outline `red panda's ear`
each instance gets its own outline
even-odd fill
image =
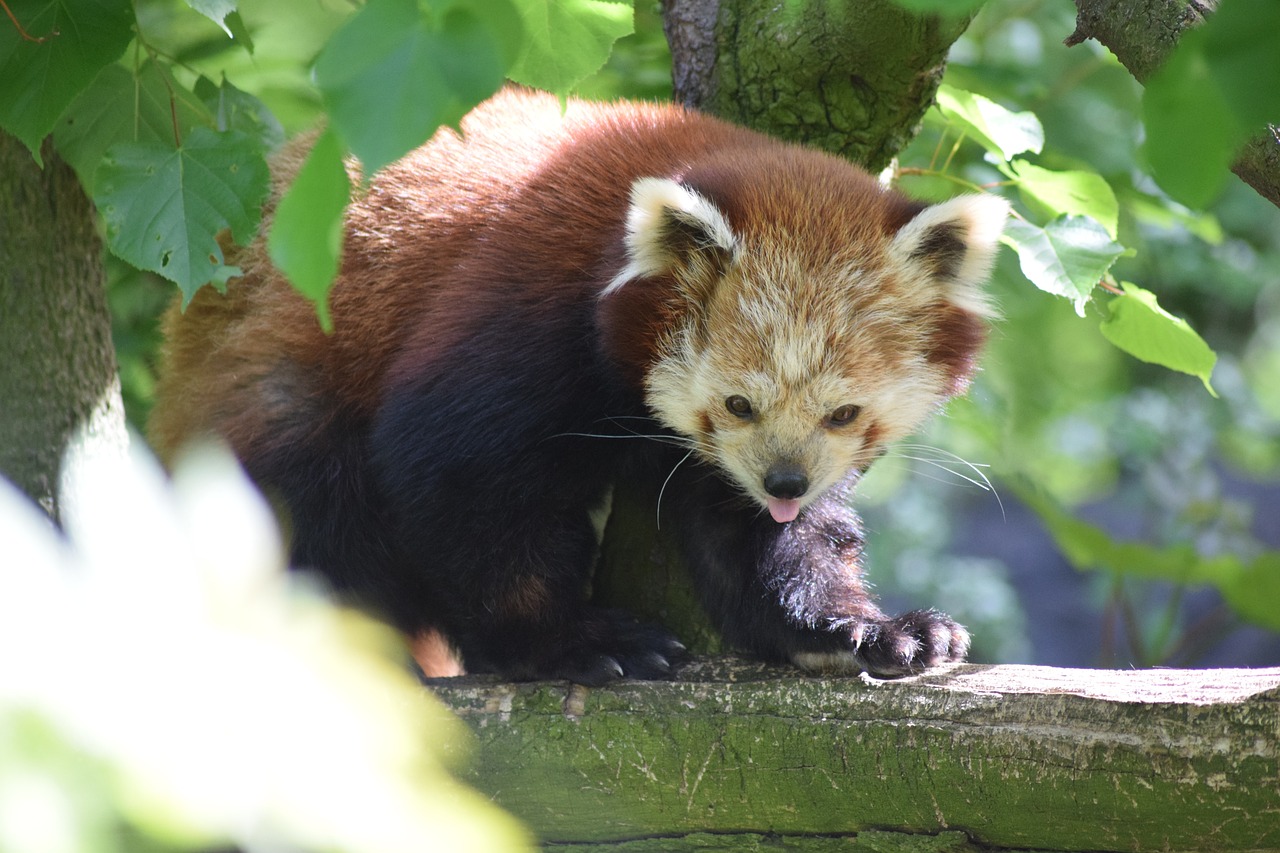
[[[985,194],[958,197],[924,209],[900,229],[890,245],[890,254],[907,277],[931,288],[940,288],[945,299],[955,307],[982,316],[991,316],[994,311],[983,289],[989,277],[996,250],[1009,213],[1008,202],[997,196]]]
[[[927,359],[944,371],[945,383],[943,393],[950,397],[964,392],[974,371],[976,359],[987,334],[986,320],[996,313],[984,290],[1009,210],[1008,202],[994,195],[961,196],[923,210],[899,230],[888,249],[904,285],[926,290],[916,295],[921,305],[927,306],[921,319],[930,330]]]
[[[608,296],[634,278],[671,275],[678,285],[699,295],[723,273],[733,259],[738,241],[724,214],[709,199],[671,179],[641,178],[632,184],[627,222],[626,246],[628,263],[601,293]]]

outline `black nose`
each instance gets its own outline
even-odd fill
[[[763,479],[763,485],[767,493],[775,498],[788,499],[800,498],[807,490],[810,484],[802,467],[795,463],[777,463],[768,470]]]

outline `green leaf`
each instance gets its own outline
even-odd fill
[[[1272,630],[1280,630],[1280,610],[1275,604],[1280,598],[1280,552],[1265,552],[1248,564],[1236,555],[1202,556],[1188,543],[1162,547],[1144,543],[1116,541],[1102,529],[1073,517],[1052,501],[1028,490],[1021,490],[1019,497],[1037,513],[1067,560],[1079,571],[1109,571],[1119,575],[1184,584],[1204,584],[1216,587],[1230,606],[1242,617]]]
[[[1276,607],[1280,599],[1280,552],[1272,551],[1260,555],[1230,582],[1219,585],[1229,606],[1245,619],[1274,631],[1280,631],[1280,607]]]
[[[186,0],[188,6],[211,20],[221,28],[230,37],[234,37],[232,31],[225,22],[226,17],[236,12],[236,0]]]
[[[105,221],[108,245],[115,254],[139,268],[152,271],[179,284],[187,302],[198,288],[216,276],[224,261],[217,239],[218,232],[229,228],[235,241],[245,243],[254,235],[269,182],[268,169],[257,142],[236,131],[220,134],[206,128],[196,128],[179,149],[156,142],[123,142],[112,147],[98,173],[94,200]]]
[[[960,124],[967,135],[973,138],[994,155],[1006,162],[1024,151],[1040,153],[1044,142],[1043,128],[1033,112],[1014,113],[984,97],[943,84],[937,91],[937,104],[940,111],[949,121]]]
[[[1181,583],[1191,583],[1204,580],[1196,551],[1188,545],[1159,548],[1141,543],[1117,542],[1104,530],[1072,516],[1047,498],[1029,494],[1019,495],[1038,514],[1066,559],[1077,569],[1087,571],[1106,570],[1140,578],[1165,580]]]
[[[1087,216],[1062,216],[1043,228],[1018,219],[1011,220],[1006,227],[1003,239],[1017,251],[1023,274],[1041,290],[1070,299],[1080,317],[1095,286],[1117,258],[1125,254],[1127,249],[1112,240],[1103,226]]]
[[[1107,317],[1101,323],[1101,333],[1115,346],[1141,360],[1198,377],[1212,396],[1218,396],[1209,382],[1216,360],[1216,354],[1198,334],[1183,319],[1173,316],[1160,307],[1154,294],[1130,283],[1122,282],[1123,295],[1117,296],[1107,303]]]
[[[350,198],[351,186],[344,164],[341,144],[331,131],[324,131],[317,140],[289,190],[277,206],[268,239],[268,250],[273,263],[283,272],[297,290],[315,303],[322,328],[331,332],[332,324],[328,309],[328,292],[339,270],[343,237],[343,215]]]
[[[1262,131],[1265,124],[1280,124],[1280,59],[1280,4],[1271,0],[1233,0],[1218,7],[1206,23],[1196,31],[1209,72],[1218,85],[1218,91],[1244,128],[1246,135]]]
[[[238,130],[257,140],[265,150],[271,151],[283,144],[285,135],[283,128],[267,106],[258,98],[238,89],[224,78],[220,84],[215,84],[206,77],[200,77],[194,87],[194,92],[213,115],[215,128],[219,131]]]
[[[629,3],[610,0],[515,0],[524,25],[525,47],[508,74],[512,80],[565,96],[581,81],[601,68],[607,60],[616,40],[634,32],[634,9]]]
[[[1223,227],[1212,213],[1191,210],[1163,195],[1150,195],[1130,186],[1124,194],[1126,210],[1140,223],[1154,225],[1163,229],[1182,229],[1213,245],[1220,245],[1224,239]]]
[[[327,44],[316,63],[316,79],[328,106],[333,129],[356,155],[369,175],[423,143],[440,125],[456,125],[470,109],[500,88],[514,55],[515,43],[510,34],[519,19],[507,0],[472,2],[442,0],[420,3],[410,0],[370,0]]]
[[[224,20],[224,28],[228,30],[232,38],[242,45],[246,52],[251,55],[255,52],[255,45],[251,35],[239,12],[235,11],[228,15]]]
[[[175,143],[175,119],[180,137],[186,137],[196,127],[212,127],[213,116],[201,101],[175,81],[167,66],[149,62],[143,66],[136,77],[120,65],[108,65],[62,115],[54,129],[54,138],[61,156],[71,165],[90,194],[94,192],[97,170],[110,146],[124,142],[157,142],[173,147]]]
[[[1111,187],[1102,176],[1094,172],[1073,170],[1067,171],[1054,171],[1041,168],[1019,158],[1011,163],[1010,176],[1016,179],[1019,192],[1027,203],[1041,207],[1053,218],[1064,214],[1090,217],[1102,224],[1113,239],[1117,236],[1119,206]]]
[[[42,162],[39,151],[42,140],[52,131],[61,113],[94,79],[104,67],[118,58],[132,38],[134,17],[130,0],[79,0],[75,3],[52,0],[7,0],[8,11],[34,41],[24,39],[12,21],[0,17],[0,123],[0,127],[24,142],[38,162]]]
[[[1222,191],[1229,177],[1228,170],[1246,136],[1243,127],[1227,104],[1220,84],[1213,76],[1203,51],[1203,33],[1198,29],[1185,34],[1171,57],[1148,81],[1144,92],[1142,109],[1147,135],[1145,150],[1156,180],[1171,197],[1193,208],[1203,208]]]

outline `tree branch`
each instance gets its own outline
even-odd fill
[[[1140,83],[1144,83],[1167,59],[1185,30],[1200,24],[1216,9],[1219,0],[1076,0],[1077,14],[1076,29],[1064,42],[1072,47],[1091,37],[1106,46]],[[1280,207],[1280,129],[1270,126],[1247,144],[1232,167],[1232,171],[1267,200]]]
[[[732,4],[708,0],[666,0],[664,11],[665,30],[673,55],[673,78],[676,100],[781,138],[807,143],[842,155],[875,171],[883,167],[913,138],[940,82],[948,50],[969,21],[909,13],[889,0],[862,0],[858,3],[834,4],[809,0],[780,4],[772,0],[736,0]]]
[[[550,682],[513,684],[478,677],[436,680],[432,689],[474,729],[477,745],[471,781],[525,821],[547,843],[573,844],[576,851],[751,849],[749,833],[788,839],[787,849],[845,851],[853,834],[861,851],[871,829],[938,835],[885,849],[965,853],[1006,849],[1123,851],[1140,850],[1280,850],[1275,788],[1280,768],[1280,670],[1116,671],[963,665],[897,681],[808,677],[790,669],[714,658],[689,664],[673,682],[622,682],[597,690]]]

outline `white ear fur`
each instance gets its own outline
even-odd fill
[[[610,295],[632,279],[669,272],[683,260],[681,247],[672,243],[679,231],[693,240],[692,248],[720,250],[732,256],[737,244],[737,239],[722,212],[708,199],[673,180],[656,178],[640,178],[633,183],[630,196],[631,204],[627,218],[627,235],[628,263],[601,292],[602,297]]]
[[[889,248],[890,255],[904,266],[916,269],[945,288],[950,301],[958,307],[981,316],[989,316],[995,313],[982,289],[989,276],[997,247],[1009,213],[1009,202],[995,195],[982,194],[957,197],[925,209],[898,231]]]

